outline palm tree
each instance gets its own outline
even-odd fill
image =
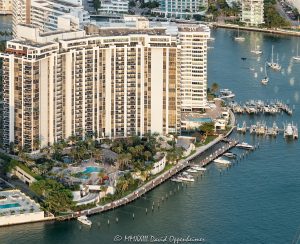
[[[211,91],[212,93],[216,93],[219,89],[219,85],[218,84],[214,82],[211,86]]]
[[[103,160],[103,151],[100,149],[95,149],[93,153],[93,155],[97,162],[98,161]]]
[[[149,159],[152,155],[153,154],[149,151],[145,151],[144,154],[145,157],[148,162],[149,160]]]

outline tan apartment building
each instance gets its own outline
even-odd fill
[[[180,130],[180,55],[181,49],[177,42],[177,38],[171,35],[167,35],[164,28],[150,28],[146,21],[133,28],[100,28],[92,26],[87,29],[88,36],[79,31],[61,32],[33,35],[39,32],[32,27],[23,26],[26,40],[13,40],[8,42],[6,52],[0,55],[3,60],[3,104],[4,130],[3,143],[7,148],[11,142],[28,150],[33,151],[74,135],[85,137],[88,134],[92,134],[97,138],[117,138],[156,132],[161,134],[176,133]]]
[[[12,0],[0,0],[0,15],[3,14],[3,15],[12,14]]]

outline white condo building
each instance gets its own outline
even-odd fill
[[[206,7],[209,1],[205,0],[160,0],[159,3],[160,3],[159,10],[154,10],[153,12],[163,15],[166,17],[171,17],[184,18],[193,16],[195,14],[203,14],[203,10],[199,9],[202,7]]]
[[[182,26],[178,28],[178,36],[179,42],[181,46],[180,63],[181,81],[181,99],[182,103],[181,106],[182,111],[198,111],[202,110],[207,107],[207,41],[210,36],[210,31],[208,27],[201,25],[203,26]]]
[[[89,16],[88,12],[84,10],[81,0],[17,0],[13,0],[13,31],[14,37],[17,37],[16,28],[17,24],[31,24],[39,28],[43,32],[59,30],[75,30],[83,27],[83,25],[89,22]]]
[[[262,0],[242,0],[242,10],[241,21],[246,23],[248,25],[253,26],[257,26],[264,23],[264,1]]]
[[[12,0],[0,0],[0,14],[11,14],[12,12]]]
[[[3,143],[6,148],[12,143],[27,150],[32,151],[75,135],[84,137],[88,134],[92,134],[97,138],[116,138],[157,132],[161,134],[176,133],[180,131],[180,68],[177,61],[180,54],[180,47],[177,43],[176,37],[167,35],[164,28],[149,28],[146,22],[141,21],[136,28],[124,28],[120,29],[89,27],[86,32],[93,35],[85,36],[84,32],[60,32],[39,34],[35,28],[23,26],[23,32],[26,39],[8,41],[6,52],[0,55],[3,60],[3,107],[4,129]]]
[[[124,13],[128,13],[128,8],[129,0],[101,0],[101,7],[98,11],[101,13],[109,13],[107,14],[116,13],[120,13],[120,14]]]

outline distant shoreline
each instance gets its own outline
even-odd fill
[[[300,30],[298,31],[287,30],[281,29],[273,29],[261,28],[251,27],[241,26],[230,24],[225,24],[213,23],[209,24],[208,22],[208,25],[211,25],[218,28],[233,29],[237,29],[249,31],[260,32],[272,34],[285,35],[291,36],[295,36],[300,37]]]

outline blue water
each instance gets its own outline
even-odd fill
[[[39,223],[0,228],[0,243],[6,244],[10,243],[19,244],[35,243],[50,244],[54,243],[71,244],[99,243],[112,244],[115,235],[127,236],[131,234],[150,235],[157,237],[167,236],[203,238],[210,244],[254,244],[258,243],[271,244],[283,244],[290,243],[300,232],[300,167],[299,160],[300,156],[299,141],[292,141],[286,142],[280,135],[275,139],[260,138],[249,136],[233,135],[241,140],[254,144],[260,143],[260,148],[254,152],[228,170],[212,163],[203,178],[185,186],[177,191],[178,184],[171,182],[166,182],[154,190],[146,194],[145,198],[140,199],[119,209],[91,217],[93,224],[92,228],[84,228],[76,221],[49,223]],[[216,82],[223,88],[230,88],[236,95],[236,101],[244,101],[250,99],[262,99],[266,100],[278,98],[294,106],[294,113],[292,117],[286,115],[266,116],[238,116],[240,123],[244,120],[251,122],[264,119],[270,125],[275,119],[282,128],[282,122],[293,121],[299,124],[300,118],[299,94],[300,90],[300,64],[293,63],[291,58],[296,52],[296,46],[300,38],[276,36],[259,33],[240,33],[246,36],[245,43],[236,43],[233,38],[238,32],[219,29],[211,31],[216,40],[212,44],[215,48],[209,50],[208,59],[208,79],[210,84]],[[276,53],[279,52],[280,62],[283,67],[283,73],[276,73],[268,70],[270,81],[267,86],[262,86],[260,82],[264,75],[260,70],[264,63],[270,56],[272,44]],[[259,61],[250,52],[256,40],[263,52]],[[162,203],[161,198],[177,190]],[[154,201],[155,209],[151,212],[151,206]],[[244,152],[240,150],[233,150],[238,154]],[[257,78],[253,77],[255,72],[259,73]],[[248,57],[243,62],[240,57]],[[160,199],[160,209],[156,205]],[[116,218],[120,219],[118,223],[114,222]],[[147,207],[148,215],[144,214]],[[136,218],[131,218],[134,212]],[[106,224],[110,219],[110,225]],[[129,243],[122,241],[118,243]]]
[[[101,170],[101,168],[92,166],[89,166],[88,168],[87,166],[83,172],[84,174],[88,174],[96,172],[100,172]]]
[[[6,204],[0,205],[0,209],[6,209],[19,207],[22,206],[18,203],[14,203],[10,204]]]
[[[212,121],[211,118],[190,118],[187,120],[191,121],[196,122],[211,122]]]

